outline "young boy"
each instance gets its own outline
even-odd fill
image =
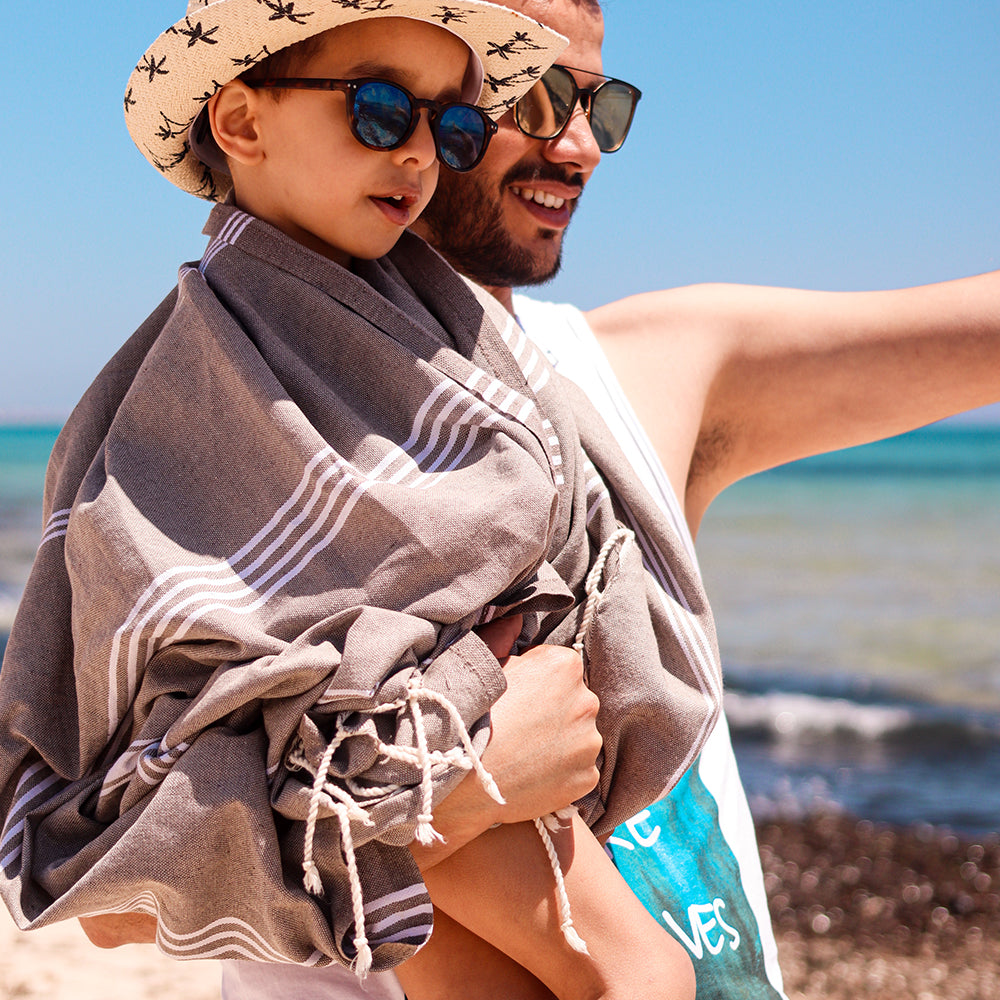
[[[485,995],[545,995],[536,977],[559,997],[687,996],[690,963],[626,888],[581,818],[557,836],[568,894],[592,958],[568,947],[566,906],[556,906],[549,863],[530,824],[501,825],[435,865],[433,809],[473,767],[491,785],[478,757],[489,738],[489,710],[504,688],[498,659],[474,629],[515,614],[522,643],[579,641],[604,713],[600,785],[577,804],[595,833],[607,833],[685,769],[714,721],[719,684],[710,619],[695,579],[666,579],[658,553],[675,543],[648,500],[619,472],[619,458],[581,400],[567,407],[548,370],[487,295],[478,296],[405,228],[430,199],[440,160],[458,170],[475,167],[494,126],[468,102],[484,92],[495,115],[518,99],[558,53],[559,39],[533,22],[494,5],[340,0],[308,10],[266,0],[198,2],[151,47],[131,80],[125,103],[133,138],[155,165],[186,190],[229,202],[215,209],[205,231],[213,238],[199,266],[182,268],[179,286],[97,378],[57,442],[46,488],[47,527],[0,678],[1,889],[22,927],[95,912],[155,914],[160,947],[171,955],[388,969],[410,958],[430,937],[430,899],[446,912],[432,944],[400,973],[413,998],[454,996],[448,975],[474,964]]]

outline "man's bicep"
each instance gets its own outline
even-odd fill
[[[994,374],[1000,359],[1000,275],[993,274],[917,288],[882,292],[820,292],[732,285],[702,285],[633,297],[593,311],[586,316],[675,485],[693,530],[713,497],[740,478],[795,459],[892,435],[997,399],[1000,393]]]

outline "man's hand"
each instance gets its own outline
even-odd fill
[[[481,759],[495,779],[507,803],[501,807],[488,796],[475,774],[470,774],[436,807],[434,825],[447,841],[427,848],[411,843],[411,851],[421,868],[430,868],[498,822],[513,823],[531,819],[566,806],[595,787],[600,776],[595,763],[603,743],[595,725],[600,702],[584,683],[582,658],[570,648],[545,645],[534,647],[517,657],[508,654],[521,629],[520,615],[488,624],[477,632],[504,667],[508,688],[491,710],[492,738]]]
[[[500,808],[500,822],[516,822],[528,820],[566,806],[594,789],[599,778],[596,762],[603,743],[595,725],[600,702],[584,683],[582,658],[570,648],[541,644],[516,657],[507,655],[520,629],[520,616],[489,625],[478,632],[503,665],[508,688],[491,710],[493,736],[482,761],[491,772],[508,804]],[[493,644],[500,638],[500,653]]]
[[[134,943],[154,943],[156,939],[157,921],[155,917],[141,913],[127,913],[123,914],[107,914],[90,917],[80,917],[79,921],[88,939],[97,947],[108,949]]]

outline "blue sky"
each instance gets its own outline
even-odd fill
[[[591,307],[630,293],[706,280],[836,289],[900,287],[1000,268],[1000,144],[997,108],[1000,4],[959,0],[850,3],[843,0],[607,0],[605,70],[635,83],[645,92],[629,142],[600,165],[568,238],[564,272],[543,294]],[[174,283],[178,263],[200,256],[206,205],[165,183],[133,147],[122,122],[122,94],[130,69],[160,31],[183,15],[184,0],[108,3],[18,4],[5,11],[6,46],[0,76],[6,98],[0,172],[3,181],[0,347],[0,417],[63,417],[103,363]]]

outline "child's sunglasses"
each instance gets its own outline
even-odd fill
[[[617,151],[626,139],[641,92],[633,86],[623,81],[607,77],[595,88],[579,88],[570,70],[574,67],[553,64],[515,107],[515,121],[520,131],[531,138],[549,140],[556,138],[566,127],[579,100],[600,150],[605,153]],[[593,76],[601,76],[582,70],[575,70]]]
[[[264,88],[339,91],[346,92],[348,116],[352,133],[361,144],[371,149],[387,151],[400,147],[411,137],[417,125],[421,108],[426,108],[438,158],[450,169],[461,172],[470,170],[480,162],[498,126],[476,106],[458,102],[446,103],[418,99],[403,87],[385,80],[370,78],[343,80],[316,78],[281,78],[258,81],[244,80],[253,89]]]

